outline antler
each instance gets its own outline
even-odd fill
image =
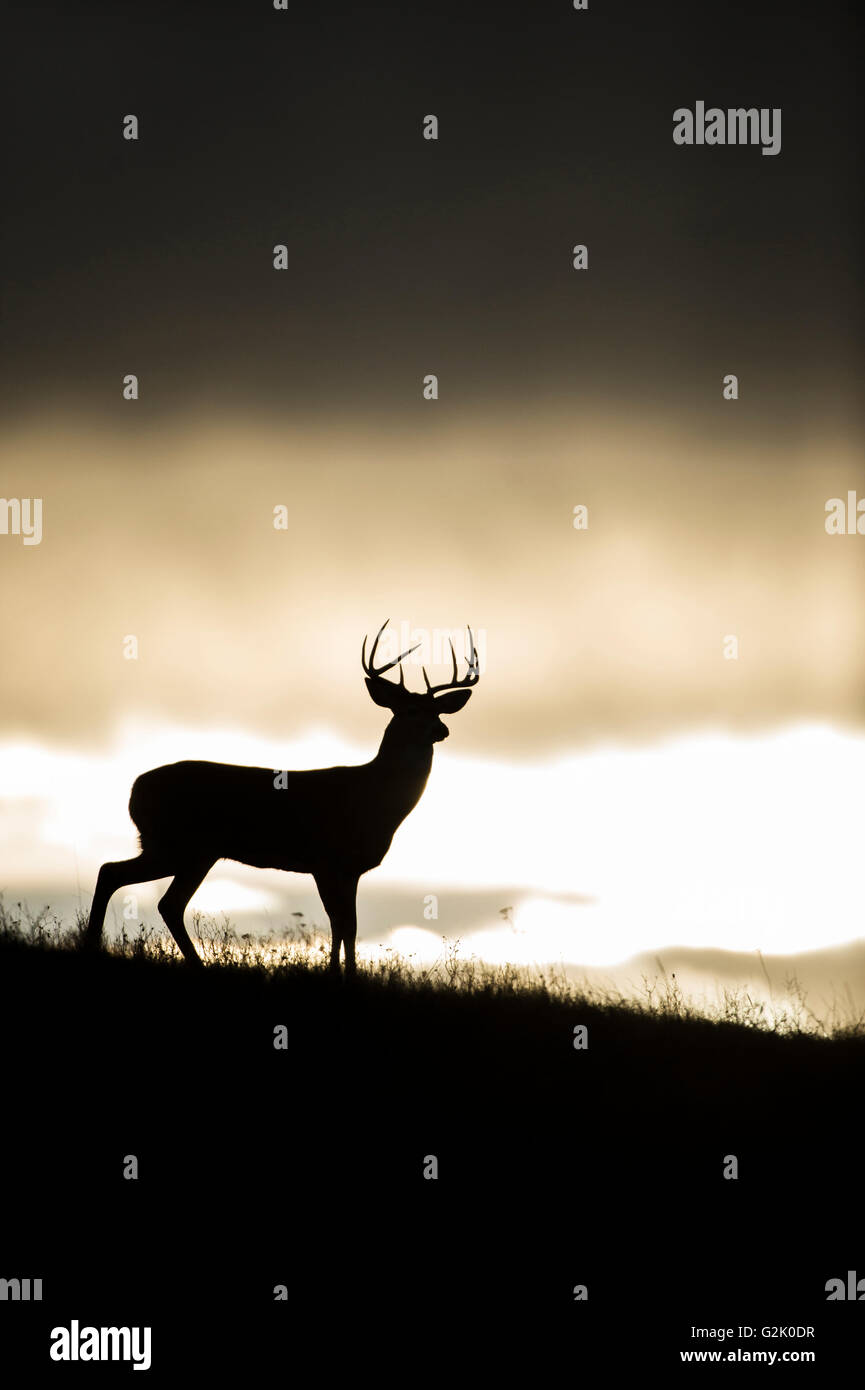
[[[452,639],[449,639],[452,655],[453,668],[452,679],[441,684],[431,686],[425,668],[422,669],[428,695],[433,696],[443,691],[458,688],[475,686],[479,679],[479,659],[470,627],[467,627],[470,645],[470,650],[466,674],[462,679],[458,679],[458,663]]]
[[[365,675],[369,678],[373,679],[381,677],[386,671],[399,664],[399,686],[405,687],[404,676],[401,663],[405,658],[420,647],[420,643],[409,649],[393,660],[377,668],[374,664],[377,647],[381,636],[388,624],[389,618],[382,625],[373,641],[368,662],[366,656],[366,636],[364,637],[362,651],[362,665]]]

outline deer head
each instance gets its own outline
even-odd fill
[[[369,693],[375,703],[392,711],[399,732],[412,742],[426,745],[447,739],[450,730],[441,722],[440,714],[453,714],[464,707],[471,695],[471,688],[479,681],[479,663],[471,629],[467,627],[470,649],[465,677],[459,679],[457,659],[452,640],[450,644],[453,664],[452,678],[439,685],[431,685],[426,670],[422,668],[426,689],[423,693],[410,692],[405,685],[402,661],[418,648],[419,644],[407,650],[393,660],[377,667],[375,661],[377,646],[389,620],[386,620],[376,635],[367,661],[365,637],[362,650],[362,664]],[[399,666],[399,682],[384,680],[384,672]]]

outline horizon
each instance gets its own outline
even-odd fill
[[[792,974],[819,1018],[865,1007],[865,958],[855,881],[842,871],[834,884],[826,880],[827,863],[849,864],[856,853],[856,822],[848,803],[865,770],[865,735],[822,725],[795,725],[741,736],[717,729],[667,736],[648,745],[608,742],[571,755],[516,763],[462,754],[452,738],[438,748],[425,796],[398,832],[383,866],[360,880],[358,957],[368,961],[391,948],[425,966],[441,956],[444,941],[488,963],[560,967],[566,976],[639,992],[644,973],[675,975],[686,994],[716,997],[733,984],[776,1008],[790,1001]],[[133,853],[136,834],[125,805],[134,775],[158,764],[198,757],[273,768],[350,765],[367,761],[375,752],[321,727],[279,744],[231,729],[200,730],[130,722],[111,748],[85,756],[34,744],[0,743],[0,781],[6,791],[0,881],[5,899],[70,914],[87,909],[98,864]],[[278,933],[297,913],[326,932],[327,921],[311,878],[219,860],[192,899],[188,912],[230,918],[239,932]],[[156,911],[159,882],[118,892],[105,923],[110,936],[148,922],[164,929]],[[789,799],[790,767],[808,790],[801,813]],[[749,780],[763,791],[747,808],[737,804]],[[29,833],[9,829],[29,816]],[[788,861],[796,864],[795,880],[784,873]]]

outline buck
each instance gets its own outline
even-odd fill
[[[312,874],[331,926],[330,969],[340,971],[340,947],[344,944],[346,975],[355,972],[356,896],[360,876],[382,863],[397,828],[420,800],[430,774],[434,746],[450,734],[439,716],[462,710],[479,678],[479,660],[470,628],[466,675],[459,679],[457,656],[451,641],[452,679],[434,686],[422,667],[426,691],[418,694],[406,688],[402,663],[418,646],[377,667],[374,660],[387,620],[377,632],[367,660],[365,637],[361,659],[367,688],[374,703],[392,712],[376,757],[366,764],[285,773],[276,778],[270,769],[200,761],[184,761],[150,770],[136,779],[131,790],[129,813],[139,832],[140,852],[137,858],[104,864],[99,871],[89,919],[81,944],[86,948],[99,947],[108,900],[119,887],[173,877],[159,904],[160,913],[188,963],[203,965],[183,923],[185,908],[213,865],[223,857],[253,866]],[[384,678],[385,672],[399,666],[399,683]]]

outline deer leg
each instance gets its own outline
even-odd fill
[[[189,901],[208,873],[215,860],[196,860],[178,872],[158,905],[160,913],[188,964],[199,967],[203,964],[184,925],[183,916]]]
[[[315,877],[316,884],[331,925],[332,938],[330,970],[340,972],[340,947],[344,942],[346,975],[353,975],[355,971],[356,907],[357,878],[351,875],[323,875]]]
[[[347,977],[353,977],[356,972],[355,948],[357,929],[356,903],[357,881],[353,880],[345,901],[343,925],[342,931],[345,957],[345,971]]]
[[[147,882],[164,877],[172,872],[172,866],[156,853],[144,850],[138,857],[124,861],[109,862],[102,865],[99,871],[93,897],[88,923],[81,940],[82,948],[95,950],[100,944],[106,911],[110,898],[119,887]]]

